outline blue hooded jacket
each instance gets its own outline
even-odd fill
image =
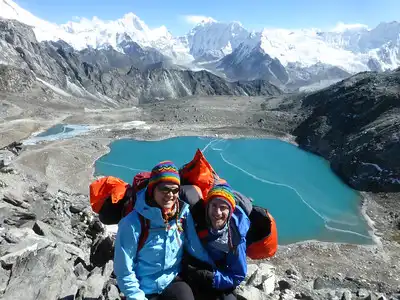
[[[218,266],[214,272],[213,287],[219,290],[224,290],[237,287],[245,278],[247,271],[246,248],[246,236],[250,226],[250,220],[240,206],[236,206],[233,214],[230,220],[231,223],[230,226],[232,230],[232,238],[234,246],[234,252],[232,249],[227,253],[217,249],[206,242],[204,244],[213,262],[224,261],[224,267]],[[211,233],[208,239],[215,238]]]
[[[134,210],[119,222],[115,244],[114,261],[114,271],[116,275],[118,286],[124,294],[127,300],[139,300],[146,299],[145,294],[160,294],[173,280],[177,276],[181,269],[181,264],[184,247],[191,255],[204,262],[211,262],[208,254],[203,247],[196,233],[193,220],[189,210],[189,204],[180,202],[183,206],[180,213],[179,218],[182,222],[183,228],[183,232],[179,232],[176,220],[174,219],[169,222],[169,229],[167,229],[160,208],[149,206],[145,200],[146,189],[138,192]],[[141,229],[138,213],[150,221],[149,234],[142,249],[137,254],[137,247]]]

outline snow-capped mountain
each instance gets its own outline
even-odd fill
[[[165,26],[153,29],[151,29],[138,17],[132,13],[127,13],[120,19],[113,21],[105,21],[93,16],[92,20],[82,18],[75,22],[71,21],[62,25],[53,24],[43,20],[33,15],[29,12],[23,9],[14,2],[10,0],[0,0],[0,17],[8,19],[15,19],[28,25],[32,26],[38,41],[52,40],[55,41],[62,39],[78,51],[89,47],[96,49],[106,48],[110,46],[122,52],[121,43],[132,40],[138,44],[143,48],[151,47],[160,51],[178,62],[184,62],[194,60],[186,46],[182,44],[181,40],[172,36]]]
[[[217,22],[213,20],[209,20],[205,22],[202,22],[192,29],[187,36],[190,52],[197,61],[210,61],[220,59],[229,54],[240,45],[240,43],[248,37],[249,33],[239,22],[225,23]]]
[[[38,18],[20,7],[11,0],[0,0],[0,17],[17,20],[32,26],[38,40],[63,40],[79,51],[86,48],[105,49],[111,47],[122,53],[132,52],[151,53],[151,62],[157,57],[166,58],[171,62],[193,69],[207,69],[232,79],[276,78],[283,84],[299,81],[303,84],[309,84],[321,77],[325,80],[338,79],[331,77],[342,76],[368,70],[383,71],[400,66],[400,22],[382,23],[371,29],[361,24],[346,25],[340,24],[332,30],[304,29],[293,30],[281,29],[267,29],[257,32],[250,32],[238,22],[226,23],[218,22],[210,18],[197,25],[184,37],[174,37],[165,26],[151,29],[138,17],[132,13],[128,13],[118,20],[112,21],[105,21],[95,17],[90,20],[84,18],[61,25],[53,24]]]

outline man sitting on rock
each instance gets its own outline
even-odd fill
[[[210,258],[202,246],[196,233],[192,217],[189,211],[189,205],[179,200],[180,178],[178,170],[172,162],[166,161],[160,163],[153,168],[147,188],[138,192],[134,210],[119,222],[115,244],[114,269],[119,287],[128,300],[157,299],[194,300],[192,291],[188,284],[180,279],[178,275],[181,269],[184,246],[186,251],[197,258],[206,261]],[[147,229],[147,236],[144,242],[141,234]]]
[[[192,209],[192,213],[196,226],[197,232],[205,248],[213,261],[213,266],[198,260],[190,255],[185,255],[183,263],[182,277],[187,281],[192,288],[196,298],[205,299],[218,299],[231,300],[237,297],[232,293],[238,285],[244,280],[247,272],[246,249],[246,235],[250,226],[250,221],[245,213],[236,203],[233,192],[228,184],[214,186],[209,192],[202,205],[197,205]]]

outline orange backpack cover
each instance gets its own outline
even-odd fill
[[[270,213],[266,211],[268,217],[269,217],[271,224],[271,230],[269,235],[262,239],[254,242],[248,245],[246,253],[248,257],[255,260],[260,259],[270,258],[270,257],[274,256],[277,251],[278,247],[278,237],[276,224],[275,220]]]
[[[119,202],[123,198],[125,194],[127,189],[130,185],[121,179],[111,176],[107,176],[101,178],[94,181],[90,184],[90,202],[93,212],[99,213],[106,199],[111,196],[111,200],[114,204]]]
[[[206,198],[207,194],[212,187],[216,184],[221,184],[226,182],[225,180],[219,177],[212,167],[203,154],[198,148],[194,157],[190,162],[183,166],[180,170],[180,175],[182,184],[189,184],[198,186],[202,190],[203,199]]]

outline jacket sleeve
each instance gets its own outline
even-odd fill
[[[236,254],[231,252],[228,255],[227,259],[228,269],[223,271],[215,270],[214,274],[213,287],[219,290],[223,290],[232,288],[236,288],[244,279],[246,275],[247,271],[246,250],[246,241],[243,239],[236,249]]]
[[[140,288],[139,283],[134,271],[138,239],[139,233],[135,231],[134,226],[129,221],[130,218],[126,217],[119,224],[115,243],[114,258],[114,270],[117,280],[118,286],[125,296],[127,300],[146,300],[145,293]]]
[[[189,211],[186,215],[185,227],[184,229],[185,235],[185,239],[184,246],[186,251],[191,255],[201,261],[208,263],[214,267],[215,265],[209,255],[207,251],[203,246],[199,238],[195,229],[193,218]]]

